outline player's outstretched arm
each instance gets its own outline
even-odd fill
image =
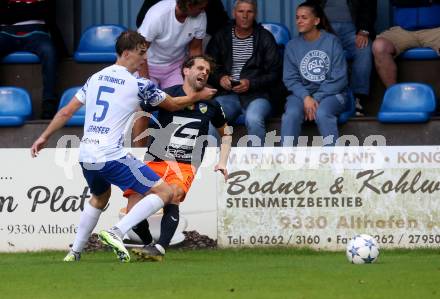
[[[222,127],[217,129],[221,137],[220,154],[219,162],[218,163],[215,167],[214,171],[219,171],[224,175],[225,181],[228,179],[228,172],[226,167],[229,156],[230,150],[231,152],[232,134],[232,127],[230,127],[226,124]]]
[[[161,102],[158,106],[164,109],[172,112],[180,110],[200,100],[207,100],[212,98],[218,90],[206,87],[201,91],[192,93],[185,96],[176,97],[172,97],[168,95],[165,100]]]
[[[76,97],[73,97],[69,104],[67,105],[59,111],[57,113],[43,133],[40,136],[33,144],[31,148],[31,156],[36,157],[40,151],[46,146],[49,139],[54,133],[65,125],[65,124],[72,116],[83,104],[83,103],[79,101]]]

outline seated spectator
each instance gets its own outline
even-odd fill
[[[222,107],[228,122],[233,122],[240,114],[244,114],[248,135],[255,135],[260,138],[262,144],[264,143],[266,132],[265,120],[271,115],[271,105],[268,90],[281,79],[281,73],[282,61],[273,35],[256,22],[257,10],[256,0],[236,0],[233,11],[233,15],[235,19],[231,25],[227,26],[216,34],[208,44],[206,52],[215,59],[218,66],[215,71],[210,77],[210,83],[219,89],[220,94],[216,99]],[[211,128],[210,134],[216,135]]]
[[[207,22],[206,33],[211,37],[215,35],[215,33],[225,26],[229,21],[229,17],[227,13],[224,8],[223,4],[221,0],[209,0],[207,5],[205,11],[207,18]],[[137,15],[136,24],[137,27],[140,27],[144,19],[147,12],[150,8],[161,0],[144,0],[143,4]]]
[[[206,30],[206,15],[204,10],[209,0],[168,0],[158,2],[149,9],[141,25],[137,30],[147,39],[147,60],[140,71],[140,75],[148,78],[158,84],[162,89],[176,85],[183,84],[183,79],[180,71],[180,67],[187,53],[191,56],[202,54],[202,41],[205,36]]]
[[[54,6],[54,1],[38,0],[28,0],[24,1],[16,0],[0,0],[0,58],[17,51],[28,51],[36,54],[40,58],[42,66],[43,87],[42,104],[42,113],[41,117],[44,119],[51,119],[57,111],[58,102],[55,90],[57,59],[56,50],[51,37],[52,32],[49,28],[54,28],[54,18],[50,18],[51,6]]]
[[[324,144],[334,144],[338,136],[337,120],[340,113],[344,111],[347,100],[347,95],[346,91],[348,86],[347,69],[346,61],[342,47],[338,38],[329,32],[329,24],[321,6],[314,1],[306,1],[298,6],[296,13],[296,23],[300,35],[289,42],[286,47],[284,61],[283,79],[287,89],[293,93],[288,96],[285,111],[282,117],[281,131],[283,146],[291,146],[297,144],[303,121],[315,121],[321,135],[325,138]]]
[[[396,57],[407,49],[418,47],[429,47],[435,50],[440,56],[440,27],[428,29],[417,30],[413,31],[407,30],[399,26],[395,26],[381,33],[373,43],[373,52],[376,69],[383,83],[387,88],[396,83],[397,83],[397,66],[394,59]],[[402,6],[418,7],[426,5],[426,1],[410,0],[405,0],[403,1],[391,1],[397,5],[402,2]]]
[[[375,25],[377,5],[377,0],[319,0],[321,4],[333,30],[340,40],[347,57],[351,62],[351,67],[350,86],[356,98],[357,115],[362,117],[363,113],[362,105],[365,105],[370,91],[370,78],[373,62],[371,47],[371,41],[375,35]]]

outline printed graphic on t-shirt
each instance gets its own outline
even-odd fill
[[[191,123],[201,123],[201,119],[185,117],[173,116],[172,124],[177,125],[177,127],[170,139],[169,145],[167,146],[165,155],[167,158],[191,160],[193,150],[196,143],[196,139],[199,133],[199,129],[190,126]]]
[[[300,68],[301,75],[306,79],[313,82],[320,82],[325,80],[327,72],[329,71],[330,65],[330,60],[328,56],[325,52],[318,50],[312,50],[307,53],[301,61]]]

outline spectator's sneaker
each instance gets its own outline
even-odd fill
[[[357,96],[356,99],[356,103],[355,107],[356,111],[356,116],[361,117],[361,116],[365,116],[364,109],[361,104],[360,101],[360,100]]]
[[[76,252],[72,250],[70,250],[68,254],[67,254],[63,260],[65,262],[72,262],[79,261],[81,257],[81,253],[80,252]]]
[[[125,247],[120,237],[115,234],[112,230],[103,230],[98,234],[99,238],[103,244],[107,245],[112,248],[115,253],[118,257],[121,262],[129,262],[130,260],[130,256],[127,249]]]
[[[162,261],[164,257],[164,253],[161,252],[156,246],[152,245],[147,245],[141,248],[132,249],[132,252],[137,256],[138,260],[143,261],[156,261],[160,262]]]

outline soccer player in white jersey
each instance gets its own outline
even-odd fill
[[[144,63],[147,49],[145,39],[138,33],[134,31],[124,31],[118,38],[116,42],[116,51],[118,55],[116,63],[91,76],[87,82],[72,99],[67,106],[59,111],[46,129],[31,147],[31,156],[36,157],[39,151],[44,148],[52,134],[63,126],[82,105],[86,105],[84,132],[81,142],[79,159],[84,175],[92,194],[90,202],[86,204],[81,215],[76,236],[71,250],[63,261],[77,261],[87,241],[111,195],[111,184],[115,185],[124,191],[130,188],[145,196],[127,215],[112,228],[100,232],[99,236],[102,242],[111,247],[122,262],[130,261],[130,256],[122,242],[121,237],[136,224],[158,210],[172,198],[172,189],[164,182],[146,165],[133,157],[124,149],[123,144],[126,126],[133,114],[140,109],[140,103],[144,102],[170,110],[178,110],[200,99],[212,97],[216,90],[206,88],[199,92],[183,97],[172,98],[162,91],[156,88],[152,82],[143,78],[137,78],[132,75]]]

